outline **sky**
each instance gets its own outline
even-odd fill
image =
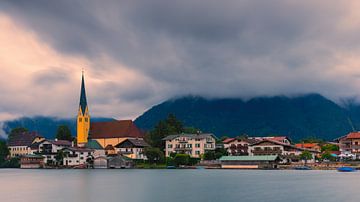
[[[92,116],[122,119],[133,119],[142,114],[145,110],[170,98],[187,95],[197,95],[209,98],[242,98],[247,99],[258,96],[288,95],[289,96],[310,93],[319,93],[334,100],[346,97],[357,97],[360,93],[360,11],[360,2],[355,0],[260,0],[256,1],[252,0],[131,0],[65,0],[59,1],[37,0],[1,0],[0,5],[0,121],[26,116],[43,115],[47,116],[68,117],[76,116],[79,103],[81,73],[84,68],[89,108]]]

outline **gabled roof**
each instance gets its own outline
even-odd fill
[[[144,135],[140,130],[133,122],[132,120],[112,120],[114,121],[104,122],[95,122],[90,124],[90,128],[89,137],[91,139],[114,138],[124,138],[129,137],[138,138],[142,138]]]
[[[353,133],[349,133],[347,136],[348,139],[360,139],[360,132],[351,132]]]
[[[39,145],[46,140],[43,140],[39,142],[36,142],[32,144],[28,147],[30,147],[30,149],[35,150],[35,149],[39,149]]]
[[[100,149],[104,149],[98,141],[94,140],[91,140],[91,138],[85,145],[86,148],[95,149],[99,150]]]
[[[280,145],[286,147],[286,148],[290,148],[302,151],[308,151],[316,153],[319,153],[319,151],[315,150],[313,150],[305,148],[299,148],[293,145],[288,144],[281,142],[276,141],[269,139],[264,139],[251,145],[252,146],[254,146],[260,144],[264,142],[268,142],[272,143],[276,145]]]
[[[223,161],[275,161],[278,157],[278,155],[260,155],[258,156],[223,156],[218,160]]]
[[[214,139],[218,139],[217,138],[214,134],[210,133],[193,134],[187,134],[183,133],[183,134],[170,135],[162,139],[163,140],[172,140],[179,137],[197,138],[201,139],[209,137],[213,137]]]
[[[17,133],[10,136],[9,137],[8,142],[8,146],[30,146],[36,137],[42,137],[36,132],[24,132],[22,133]]]
[[[64,148],[63,150],[67,150],[75,152],[89,152],[94,151],[92,149],[80,147],[66,147],[68,148]]]
[[[107,145],[105,148],[105,150],[115,150],[115,148],[111,145]]]
[[[120,148],[137,147],[142,147],[140,148],[147,147],[151,146],[142,139],[126,139],[126,140],[120,143],[115,146],[116,148]]]
[[[320,145],[317,143],[299,143],[294,145],[296,146],[294,147],[301,148],[312,148]]]
[[[69,147],[72,146],[72,142],[65,140],[46,140],[52,144],[59,146],[65,146]]]

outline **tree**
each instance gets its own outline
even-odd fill
[[[26,132],[30,132],[29,131],[27,128],[21,127],[17,127],[15,128],[14,128],[11,130],[8,138],[10,139],[13,135]]]
[[[63,151],[61,150],[59,151],[58,151],[55,157],[56,163],[58,165],[63,165],[63,160],[65,155]]]
[[[332,144],[326,144],[322,146],[321,149],[322,152],[331,151],[339,151],[339,146]]]
[[[72,141],[73,139],[72,134],[71,136],[71,132],[68,126],[66,125],[60,125],[57,130],[56,138],[59,140],[65,140]]]
[[[169,135],[178,134],[184,132],[184,128],[182,122],[177,119],[173,114],[169,114],[169,116],[164,120],[158,122],[158,123],[150,133],[148,133],[146,138],[153,147],[157,147],[163,149],[164,149],[165,145],[163,140],[162,139]]]
[[[144,150],[144,154],[147,158],[150,164],[163,162],[164,158],[164,155],[162,151],[158,148],[150,147],[146,147]]]
[[[216,158],[215,151],[206,151],[204,154],[203,159],[206,160],[215,160]]]
[[[307,161],[313,159],[313,155],[308,151],[304,150],[306,151],[303,151],[300,155],[300,159],[304,160],[305,162],[305,166],[307,163]]]
[[[186,154],[176,154],[176,156],[174,158],[174,162],[176,166],[184,165],[188,165],[190,160],[190,155]]]
[[[327,151],[323,153],[321,157],[324,161],[325,160],[334,161],[335,159],[334,155],[333,157],[330,151]]]
[[[4,161],[5,162],[6,159],[10,153],[5,141],[0,141],[0,163],[1,165]]]

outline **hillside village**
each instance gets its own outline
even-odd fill
[[[314,140],[305,140],[295,144],[288,136],[254,137],[243,135],[233,138],[224,137],[220,138],[211,133],[203,133],[198,129],[185,127],[174,115],[170,114],[167,119],[159,122],[152,131],[141,131],[132,120],[113,120],[101,122],[91,122],[85,89],[85,83],[83,74],[81,85],[80,101],[77,118],[77,133],[76,138],[72,138],[70,133],[66,138],[56,135],[59,138],[49,139],[34,131],[16,129],[10,134],[6,144],[8,149],[3,161],[19,162],[12,167],[31,168],[180,168],[194,168],[199,165],[206,168],[249,169],[258,169],[296,168],[304,165],[322,169],[329,169],[350,163],[355,165],[360,156],[360,132],[354,132],[343,136],[329,142]]]

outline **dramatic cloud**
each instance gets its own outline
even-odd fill
[[[40,114],[62,116],[73,116],[78,100],[80,71],[85,66],[87,87],[92,114],[96,116],[112,116],[118,118],[134,118],[152,105],[170,97],[189,94],[193,94],[211,97],[242,97],[247,98],[262,95],[272,95],[283,94],[290,95],[317,92],[334,99],[350,96],[357,96],[360,88],[360,16],[359,12],[360,4],[356,1],[315,0],[311,1],[274,0],[254,1],[250,0],[238,1],[231,0],[217,1],[184,0],[174,1],[159,0],[139,1],[135,0],[127,1],[79,1],[73,0],[53,1],[39,0],[31,1],[21,0],[15,1],[7,0],[0,3],[0,26],[1,30],[0,67],[4,74],[0,75],[0,93],[4,98],[0,100],[0,114],[11,114],[15,116]]]

